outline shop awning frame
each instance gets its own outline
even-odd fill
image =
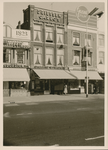
[[[26,69],[27,68],[3,68],[3,81],[30,81],[29,75]]]
[[[37,74],[40,79],[76,79],[74,76],[64,70],[57,70],[43,69],[33,69],[36,74]]]

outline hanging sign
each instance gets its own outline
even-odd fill
[[[88,12],[89,13],[86,7],[82,6],[81,6],[77,8],[76,11],[76,15],[79,21],[80,20],[82,22],[86,22],[90,19],[89,18]]]

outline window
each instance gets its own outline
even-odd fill
[[[25,50],[16,50],[15,53],[15,63],[24,64],[25,62]]]
[[[80,51],[74,50],[74,51],[73,64],[76,65],[80,65]]]
[[[64,42],[64,29],[57,28],[57,43],[59,44],[63,44]]]
[[[37,65],[42,65],[42,48],[40,47],[34,47],[34,64]]]
[[[10,49],[7,49],[3,50],[3,62],[6,63],[10,63],[11,61],[11,50]]]
[[[42,41],[42,36],[41,31],[42,33],[41,29],[42,31],[42,26],[40,25],[34,25],[34,41],[39,41],[37,42]]]
[[[104,52],[99,52],[99,64],[104,64]]]
[[[76,32],[73,32],[73,45],[76,46],[80,46],[80,34]]]
[[[88,66],[92,66],[92,52],[88,52]]]
[[[99,37],[99,44],[100,46],[104,46],[104,35],[100,34]]]
[[[46,48],[46,65],[50,65],[48,66],[53,65],[53,54],[54,56],[53,48]]]
[[[46,41],[47,42],[53,42],[53,27],[47,27],[47,25],[45,29],[46,31],[45,35]]]
[[[64,64],[64,49],[57,49],[57,65],[59,66],[63,66]]]
[[[91,35],[89,35],[87,36],[87,34],[85,35],[85,46],[92,47],[92,42],[91,42]],[[89,37],[87,38],[87,37]]]

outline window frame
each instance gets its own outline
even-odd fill
[[[81,51],[77,49],[75,50],[73,50],[73,61],[72,62],[73,66],[81,66]],[[75,51],[79,52],[80,56],[79,54],[79,64],[77,65],[73,64],[75,63],[74,60],[74,55],[75,57],[74,53]]]
[[[11,63],[11,49],[9,49],[8,48],[3,50],[3,63]],[[8,58],[9,60],[8,62],[4,62],[4,53],[5,55],[8,54],[9,56],[8,57],[10,57]],[[8,49],[10,52],[7,53],[7,52],[4,52],[5,50],[7,51]],[[6,56],[5,56],[6,57]],[[6,59],[6,58],[5,59]]]
[[[46,25],[45,28],[45,42],[47,43],[51,43],[49,44],[54,43],[54,26],[52,26]],[[46,33],[52,33],[52,40],[51,41],[47,41],[46,37]],[[47,27],[50,28],[52,28],[52,31],[48,32]]]
[[[42,42],[42,24],[33,24],[33,39],[34,42]],[[40,32],[40,40],[34,40],[37,38],[35,37],[34,36],[36,36],[35,31],[38,32]],[[35,25],[40,26],[41,29],[40,30],[36,29],[35,29],[34,25],[35,27]]]
[[[40,64],[36,64],[34,59],[34,65],[37,66],[42,66],[42,47],[36,46],[34,48],[34,58],[35,60],[35,55],[39,54],[41,57],[41,63]],[[41,52],[39,53],[37,53],[36,54],[35,49],[39,48],[40,48]]]
[[[73,31],[72,34],[72,45],[76,47],[81,47],[81,33],[76,31]],[[79,45],[77,46],[76,44],[75,46],[73,42],[74,34],[75,33],[79,34]]]
[[[60,45],[64,45],[64,39],[65,33],[64,32],[64,28],[61,28],[57,27],[56,30],[57,31],[56,34],[57,32],[56,36],[56,43]],[[59,43],[58,40],[58,36],[57,38],[58,35],[62,35],[63,37],[63,43]],[[63,33],[58,32],[58,28],[59,29],[63,30]]]

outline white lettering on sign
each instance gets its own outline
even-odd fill
[[[87,22],[89,19],[88,11],[86,7],[82,6],[81,6],[77,8],[76,11],[76,15],[79,21],[80,20],[82,22]]]

